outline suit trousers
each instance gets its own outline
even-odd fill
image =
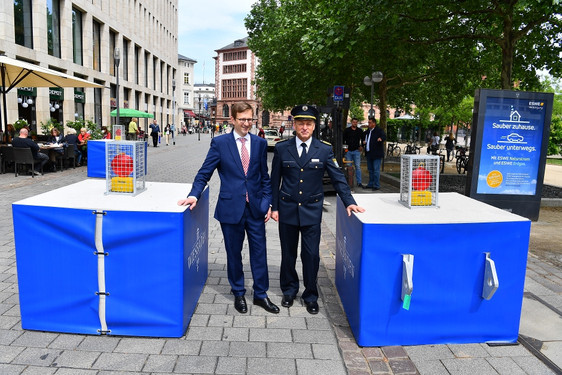
[[[321,223],[309,226],[297,226],[279,222],[279,231],[282,256],[280,275],[280,285],[284,295],[296,296],[299,289],[299,280],[297,272],[295,268],[296,264],[299,235],[302,237],[301,242],[301,257],[303,272],[303,283],[305,288],[302,297],[305,302],[316,302],[318,298],[317,278],[319,267],[319,246],[321,231]]]
[[[265,234],[265,227],[264,218],[254,218],[251,214],[250,209],[247,203],[244,213],[240,222],[236,224],[231,224],[221,223],[221,228],[223,233],[227,257],[227,274],[233,296],[243,296],[246,291],[244,284],[244,275],[242,259],[242,250],[246,233],[248,237],[250,265],[253,278],[253,286],[254,298],[262,299],[267,297],[267,291],[269,287],[269,283]]]

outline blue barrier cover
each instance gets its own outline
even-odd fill
[[[92,334],[100,334],[102,329],[100,309],[104,312],[108,333],[114,335],[172,337],[181,337],[185,332],[207,278],[208,248],[208,189],[203,193],[195,211],[174,206],[177,198],[183,196],[190,190],[187,184],[149,183],[146,191],[133,198],[103,194],[85,201],[99,201],[98,207],[105,213],[102,217],[103,269],[101,275],[95,240],[96,220],[96,204],[86,203],[91,209],[45,206],[41,202],[56,205],[64,200],[70,203],[88,193],[93,182],[89,180],[12,204],[22,325],[23,329]],[[158,205],[154,198],[163,194],[172,208],[167,213],[165,208],[157,212],[151,210],[143,211],[143,199],[149,205]],[[102,276],[105,282],[105,306],[100,308],[99,283]],[[105,191],[105,181],[95,180],[95,194]],[[124,206],[135,206],[129,212]]]
[[[388,200],[390,193],[371,198],[359,198],[358,204],[371,211],[368,217],[358,215],[348,218],[342,203],[338,201],[337,216],[336,285],[352,330],[359,346],[415,345],[430,344],[496,342],[516,342],[518,335],[531,221],[456,194],[453,202],[461,201],[461,208],[450,208],[448,194],[440,194],[440,209],[409,209],[399,204],[397,193],[395,206],[387,202],[380,203],[374,200]],[[413,288],[409,310],[405,309],[401,300],[402,280],[402,254],[413,254]],[[490,300],[482,299],[486,251],[496,264],[499,287]],[[450,215],[457,215],[457,219],[449,220]],[[382,219],[372,220],[374,214]],[[475,209],[474,215],[465,212]],[[472,222],[470,216],[479,216]]]

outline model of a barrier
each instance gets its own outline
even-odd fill
[[[116,140],[110,139],[104,139],[102,140],[89,140],[87,143],[87,176],[97,178],[106,178],[106,162],[105,158],[106,148],[106,142],[113,142]],[[144,150],[145,163],[144,161],[145,175],[147,172],[147,165],[146,161],[147,151],[147,144],[145,141],[144,144],[145,152]]]
[[[190,189],[189,184],[147,182],[147,190],[136,196],[105,195],[106,181],[90,179],[13,203],[13,216],[22,329],[75,333],[137,336],[180,337],[185,333],[207,277],[208,219],[208,188],[204,193],[193,211],[176,204],[178,198],[185,196]]]
[[[349,218],[340,199],[337,206],[336,286],[353,333],[359,346],[372,346],[500,342],[508,343],[517,341],[520,320],[530,229],[529,220],[456,193],[439,193],[439,207],[413,211],[399,202],[399,194],[355,195],[357,202],[368,211]]]

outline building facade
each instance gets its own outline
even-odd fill
[[[188,57],[178,54],[178,85],[175,99],[178,104],[176,116],[177,115],[181,122],[177,123],[181,126],[191,124],[195,116],[194,107],[195,109],[194,92],[194,68],[197,61]]]
[[[195,110],[196,118],[201,119],[205,121],[213,121],[216,114],[212,110],[213,103],[215,102],[216,97],[215,88],[215,84],[212,83],[208,84],[200,83],[195,85],[194,98]]]
[[[52,119],[64,124],[77,119],[91,120],[101,127],[116,123],[109,113],[118,106],[122,108],[132,108],[151,113],[160,124],[172,122],[173,82],[176,77],[178,61],[178,0],[128,0],[124,1],[104,0],[4,0],[0,13],[0,52],[9,57],[32,63],[97,83],[105,87],[80,89],[66,88],[21,88],[10,92],[7,98],[8,124],[24,118],[30,123],[32,131],[41,131],[40,124]],[[147,125],[148,120],[141,120],[141,128]]]

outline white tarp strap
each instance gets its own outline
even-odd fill
[[[98,292],[96,293],[99,297],[99,316],[101,327],[98,331],[102,334],[106,334],[110,332],[107,327],[106,318],[106,297],[110,294],[106,292],[105,277],[105,256],[107,256],[103,248],[102,229],[103,217],[106,213],[102,211],[95,211],[93,212],[96,216],[95,235],[96,254],[98,261]]]

